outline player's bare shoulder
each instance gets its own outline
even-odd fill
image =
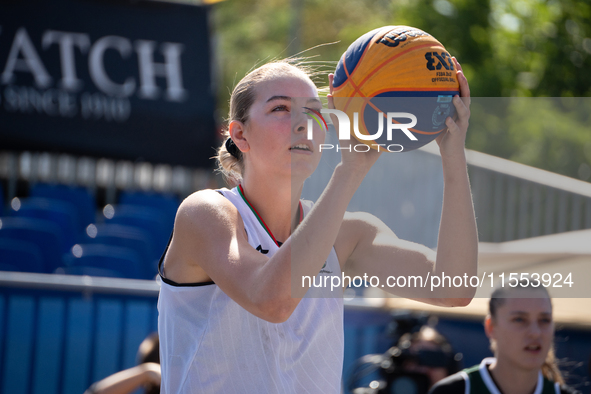
[[[206,264],[216,259],[215,253],[216,249],[224,249],[239,234],[243,231],[243,223],[235,206],[226,198],[215,190],[203,190],[194,193],[184,199],[177,210],[172,241],[164,261],[164,268],[169,279],[179,278],[186,282],[185,278],[200,278],[192,281],[205,281],[207,277],[205,273]]]
[[[233,204],[226,198],[218,192],[214,190],[207,189],[196,192],[185,198],[178,208],[175,220],[175,234],[177,231],[191,231],[210,230],[218,224],[225,224],[237,215],[237,210]]]
[[[174,230],[175,234],[175,239],[179,234],[179,240],[189,242],[193,245],[197,239],[207,242],[205,245],[215,246],[217,241],[228,240],[244,232],[244,226],[243,221],[236,207],[228,199],[218,192],[214,190],[202,190],[192,194],[183,201],[179,207],[176,217]]]

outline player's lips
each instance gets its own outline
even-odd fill
[[[525,347],[524,348],[525,351],[532,354],[539,354],[541,351],[541,345],[536,343],[532,343],[534,344],[530,344]]]
[[[293,153],[297,153],[310,154],[314,151],[312,149],[312,145],[309,141],[305,140],[303,141],[299,141],[291,146],[289,150]]]

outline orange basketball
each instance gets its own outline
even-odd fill
[[[405,26],[387,26],[369,32],[357,39],[342,56],[334,74],[334,95],[335,108],[347,113],[351,123],[351,135],[360,142],[374,149],[398,152],[416,149],[435,139],[446,128],[445,119],[456,114],[452,101],[453,96],[459,93],[459,85],[453,60],[442,44],[430,34],[416,28]],[[358,122],[353,121],[356,112]]]

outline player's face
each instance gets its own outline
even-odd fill
[[[255,100],[249,112],[246,135],[251,150],[247,154],[247,166],[251,166],[259,173],[266,173],[277,172],[302,181],[313,173],[320,159],[319,144],[324,143],[325,133],[314,121],[314,131],[312,140],[307,139],[307,121],[308,117],[306,108],[311,108],[318,111],[322,108],[316,88],[310,80],[302,75],[286,75],[259,83],[256,88]]]
[[[499,362],[507,362],[514,367],[524,370],[538,370],[543,364],[550,349],[554,334],[554,326],[552,318],[552,306],[549,298],[507,298],[504,304],[498,308],[496,317],[492,319],[489,336],[496,341],[496,356]]]

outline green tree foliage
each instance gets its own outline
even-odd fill
[[[591,121],[591,99],[567,97],[557,98],[533,97],[482,98],[474,97],[471,108],[472,118],[470,125],[468,147],[472,149],[569,176],[586,180],[591,176],[591,137],[589,125]]]
[[[591,179],[591,129],[585,108],[591,108],[591,3],[583,0],[284,0],[227,0],[214,6],[214,24],[220,88],[220,114],[227,114],[227,101],[234,84],[252,68],[274,58],[282,58],[321,44],[337,42],[304,52],[302,56],[317,56],[310,61],[322,60],[327,71],[334,68],[341,55],[354,40],[368,31],[386,25],[407,25],[421,28],[436,37],[462,64],[474,97],[579,97],[571,107],[559,105],[554,101],[532,99],[523,101],[498,100],[492,112],[479,102],[474,107],[467,147],[476,150],[585,180]],[[326,86],[325,78],[316,82],[320,86]]]

